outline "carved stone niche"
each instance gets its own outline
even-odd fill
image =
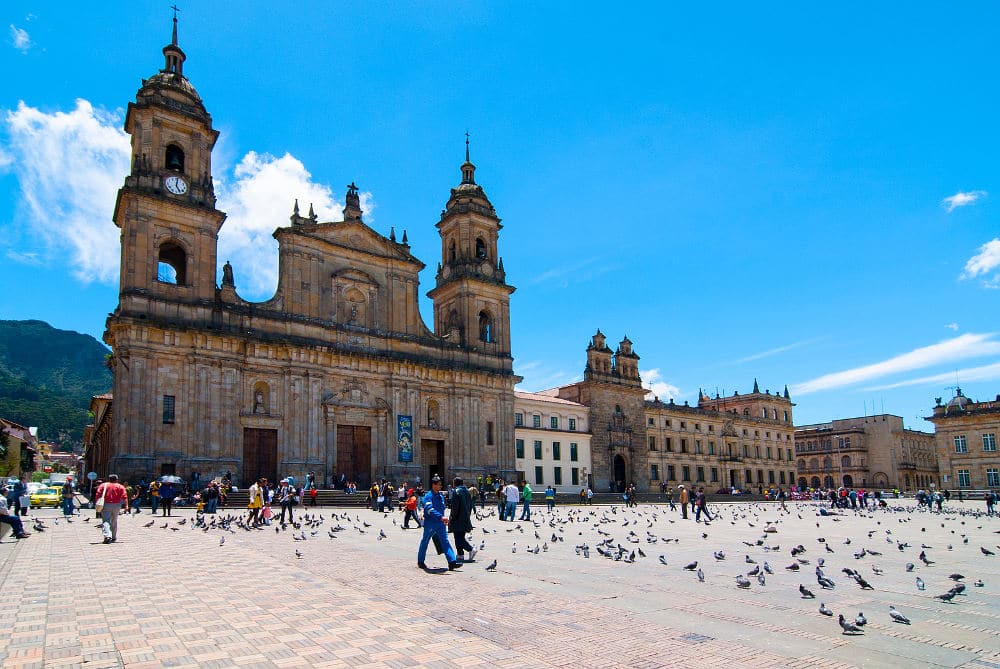
[[[349,268],[333,274],[332,279],[333,310],[332,319],[336,322],[351,326],[370,329],[377,327],[377,313],[379,286],[371,276],[360,270]]]

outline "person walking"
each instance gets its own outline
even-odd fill
[[[701,514],[705,514],[706,522],[713,520],[707,509],[707,498],[703,487],[699,487],[696,497],[696,503],[695,518],[696,522],[699,522]]]
[[[73,506],[74,492],[71,478],[67,478],[62,487],[61,493],[62,497],[62,508],[63,514],[67,517],[73,515]]]
[[[155,515],[158,509],[160,501],[159,492],[161,485],[159,482],[154,480],[149,485],[148,489],[150,496],[151,513]]]
[[[522,484],[521,499],[523,503],[522,512],[520,518],[521,521],[530,521],[530,506],[533,495],[533,491],[528,483],[525,480]]]
[[[264,479],[258,479],[249,487],[249,501],[248,506],[249,512],[247,524],[251,526],[256,526],[260,521],[260,514],[264,504]]]
[[[441,490],[442,482],[440,476],[436,475],[431,478],[431,490],[425,494],[423,499],[424,519],[424,531],[419,545],[417,559],[417,566],[422,569],[427,569],[426,560],[427,547],[433,538],[437,546],[446,556],[449,570],[454,570],[462,566],[448,540],[447,525],[449,521],[445,516],[445,503]]]
[[[293,509],[296,499],[296,490],[287,480],[282,482],[280,487],[276,494],[279,498],[281,510],[280,521],[283,525],[285,522],[285,515],[287,510],[289,524],[294,522],[293,515]]]
[[[418,504],[418,499],[412,487],[408,492],[408,496],[404,504],[404,514],[403,529],[409,529],[409,523],[411,519],[416,523],[417,527],[421,527],[421,524],[416,512]]]
[[[474,503],[471,493],[465,485],[462,478],[456,476],[453,481],[453,489],[448,501],[450,512],[448,527],[449,533],[453,534],[455,539],[455,546],[458,561],[464,561],[464,553],[468,552],[470,561],[474,560],[476,551],[468,542],[466,534],[472,530],[471,517]]]
[[[589,485],[586,489],[586,496],[588,505],[592,505],[593,503],[594,492]]]
[[[178,495],[178,491],[174,483],[168,481],[161,483],[159,490],[159,496],[163,511],[162,516],[166,517],[171,515],[172,508],[174,500]]]
[[[95,492],[99,505],[103,499],[103,506],[100,510],[102,521],[102,529],[104,537],[104,544],[117,542],[118,517],[119,512],[123,510],[127,513],[129,509],[127,489],[119,483],[117,474],[110,474],[107,482],[101,484]]]
[[[520,492],[517,486],[512,483],[508,483],[503,489],[505,504],[504,515],[507,521],[512,522],[515,520],[516,507],[520,497]]]
[[[28,494],[27,481],[27,475],[22,474],[15,483],[8,497],[8,501],[14,510],[14,514],[22,517],[27,516],[30,505],[30,498]]]
[[[683,484],[678,485],[679,495],[679,500],[681,508],[682,515],[682,519],[688,519],[688,513],[687,509],[689,498],[688,492],[686,488]]]

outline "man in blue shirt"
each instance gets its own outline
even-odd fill
[[[423,534],[418,551],[418,568],[427,569],[425,562],[428,544],[433,538],[438,547],[446,554],[449,570],[454,570],[460,567],[461,563],[457,561],[456,553],[448,541],[447,528],[448,520],[445,516],[445,504],[441,489],[442,479],[436,475],[431,479],[431,490],[425,494],[422,502],[424,511],[424,521]]]

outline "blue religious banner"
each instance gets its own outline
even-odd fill
[[[399,462],[413,462],[413,429],[412,416],[406,415],[397,415],[397,432],[398,458]]]

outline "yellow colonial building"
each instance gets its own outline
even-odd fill
[[[936,448],[942,488],[954,490],[967,490],[1000,489],[1000,457],[997,450],[997,438],[1000,433],[1000,394],[993,401],[974,401],[963,395],[961,389],[957,387],[955,396],[944,405],[938,397],[932,416],[926,418],[936,426]]]
[[[126,115],[125,129],[131,137],[132,167],[117,197],[113,221],[121,230],[120,301],[108,320],[104,341],[113,349],[113,412],[107,407],[101,445],[88,450],[87,468],[102,477],[112,472],[128,478],[199,472],[203,479],[231,472],[235,483],[315,472],[318,483],[345,477],[363,487],[374,478],[419,481],[439,472],[512,476],[514,469],[514,386],[519,380],[512,370],[509,300],[512,292],[498,250],[500,219],[476,178],[467,147],[459,185],[451,190],[437,224],[442,253],[432,291],[434,328],[425,325],[418,310],[418,274],[425,265],[410,253],[406,234],[383,236],[365,224],[356,186],[348,187],[342,221],[323,221],[295,206],[288,225],[275,229],[279,247],[279,281],[273,298],[255,303],[239,297],[239,274],[253,269],[218,265],[216,240],[227,215],[217,208],[212,176],[212,152],[219,134],[200,96],[184,74],[185,54],[178,45],[176,18],[172,42],[163,48],[164,68],[143,82]]]

